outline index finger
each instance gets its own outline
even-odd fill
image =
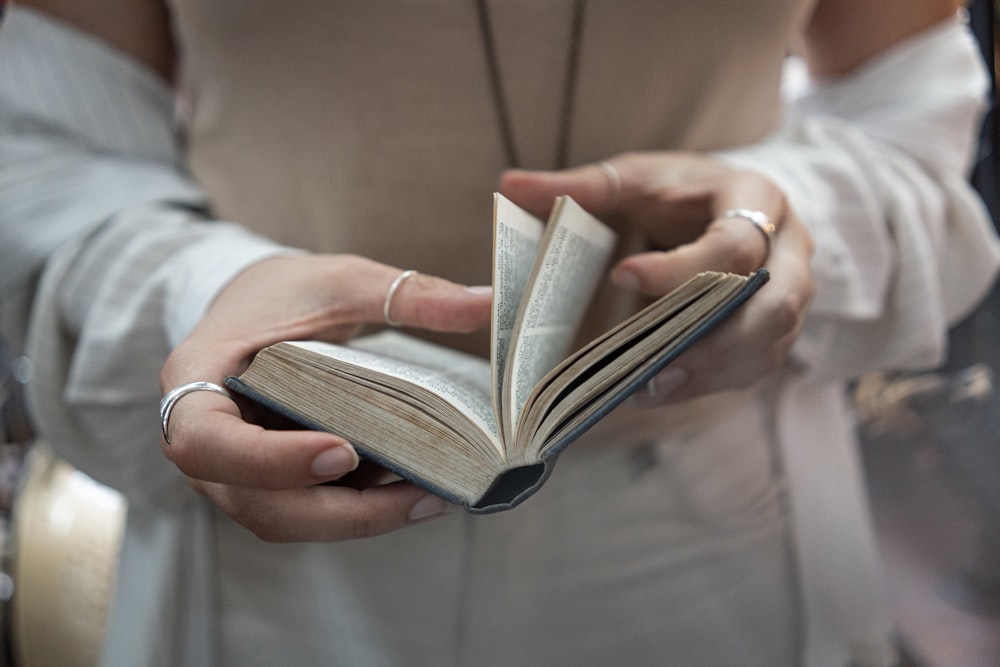
[[[596,216],[607,217],[620,195],[621,177],[607,161],[553,172],[533,171],[514,169],[508,170],[501,176],[499,188],[501,193],[535,216],[545,220],[557,196],[569,195],[583,208]]]
[[[784,227],[800,224],[789,206],[784,192],[766,176],[752,171],[723,168],[710,191],[709,203],[712,219],[697,238],[661,254],[666,261],[658,261],[657,253],[645,253],[626,258],[615,269],[611,277],[619,284],[635,286],[647,295],[658,296],[665,293],[699,271],[713,270],[747,274],[767,264]]]
[[[411,326],[430,330],[461,333],[471,332],[489,324],[491,312],[492,290],[489,286],[465,286],[437,277],[417,272],[403,272],[395,271],[390,282],[385,282],[384,290],[375,294],[381,297],[369,301],[363,319],[375,322],[381,321],[392,326]],[[403,282],[393,282],[402,278]]]
[[[748,273],[766,264],[775,241],[775,236],[786,223],[789,210],[784,192],[765,176],[749,171],[732,171],[722,180],[711,201],[713,219],[706,229],[706,233],[690,244],[703,260],[714,266],[724,266],[727,260],[733,272]]]
[[[787,219],[776,225],[771,239],[767,237],[756,224],[739,216],[723,215],[717,219],[695,240],[670,250],[639,253],[625,258],[614,267],[611,274],[612,280],[618,285],[638,291],[648,296],[659,297],[677,287],[692,276],[702,271],[719,271],[746,274],[769,264],[783,234],[790,237],[783,242],[788,253],[788,245],[794,246],[790,251],[808,254],[798,233],[792,229],[786,233],[783,227],[789,226]]]

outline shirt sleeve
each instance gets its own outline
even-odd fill
[[[158,450],[158,371],[170,349],[194,326],[219,290],[237,273],[262,258],[291,251],[233,224],[210,220],[205,195],[185,171],[180,153],[172,92],[156,75],[96,40],[31,10],[10,6],[0,27],[0,276],[3,328],[24,346],[36,369],[28,390],[37,429],[70,462],[96,478],[125,492],[132,501],[152,496],[187,497],[176,489],[188,486]]]
[[[718,154],[730,164],[763,172],[780,185],[816,240],[812,266],[817,282],[816,296],[792,354],[818,377],[843,378],[879,368],[918,369],[939,365],[947,351],[947,328],[968,313],[985,294],[996,274],[1000,251],[989,214],[968,181],[990,80],[962,15],[958,15],[909,39],[843,79],[807,82],[802,86],[789,86],[787,113],[780,127],[764,142]],[[796,61],[790,61],[789,74],[795,74]]]

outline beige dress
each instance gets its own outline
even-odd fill
[[[266,546],[220,517],[216,525],[223,656],[227,665],[287,664],[290,646],[298,664],[393,665],[601,665],[605,664],[794,665],[801,631],[781,490],[766,428],[768,411],[752,394],[717,397],[679,410],[624,411],[571,449],[542,493],[517,511],[486,518],[456,516],[374,540],[329,546]],[[329,252],[351,252],[473,285],[490,281],[490,197],[505,162],[474,2],[445,1],[412,3],[352,2],[182,2],[175,3],[189,115],[189,164],[223,219],[237,220],[289,244]],[[744,3],[587,2],[580,42],[577,98],[571,124],[569,163],[578,164],[637,148],[717,148],[751,142],[776,123],[780,61],[803,2],[780,0],[749,11]],[[524,1],[489,3],[499,64],[519,154],[527,168],[554,168],[572,3]],[[634,303],[624,294],[606,294],[602,325]]]

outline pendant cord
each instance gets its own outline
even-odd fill
[[[568,153],[575,108],[576,94],[580,58],[581,36],[583,31],[585,0],[575,0],[573,11],[571,34],[560,116],[560,132],[556,155],[556,169],[564,169],[568,164]]]
[[[486,59],[492,96],[497,115],[506,164],[512,168],[519,168],[521,164],[514,137],[510,114],[503,88],[498,55],[487,0],[477,0],[476,4],[482,43]],[[574,111],[585,10],[585,0],[574,0],[567,65],[563,85],[559,122],[559,132],[554,165],[559,169],[566,167],[571,136],[571,123]]]
[[[485,52],[494,106],[497,113],[506,162],[509,167],[516,168],[520,166],[520,161],[513,138],[509,113],[501,83],[498,58],[495,45],[487,0],[477,0],[477,7],[482,44]]]

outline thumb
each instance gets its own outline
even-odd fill
[[[548,171],[508,170],[501,176],[499,187],[501,194],[534,215],[543,219],[547,217],[555,198],[562,195],[569,195],[583,208],[594,215],[599,216],[606,213],[611,209],[617,194],[615,190],[619,185],[613,182],[607,171],[597,164],[590,164],[556,172]]]
[[[679,286],[701,269],[700,257],[692,246],[684,245],[667,252],[656,251],[640,253],[628,256],[612,268],[610,277],[613,283],[625,289],[638,292],[646,296],[657,298],[669,292]]]

